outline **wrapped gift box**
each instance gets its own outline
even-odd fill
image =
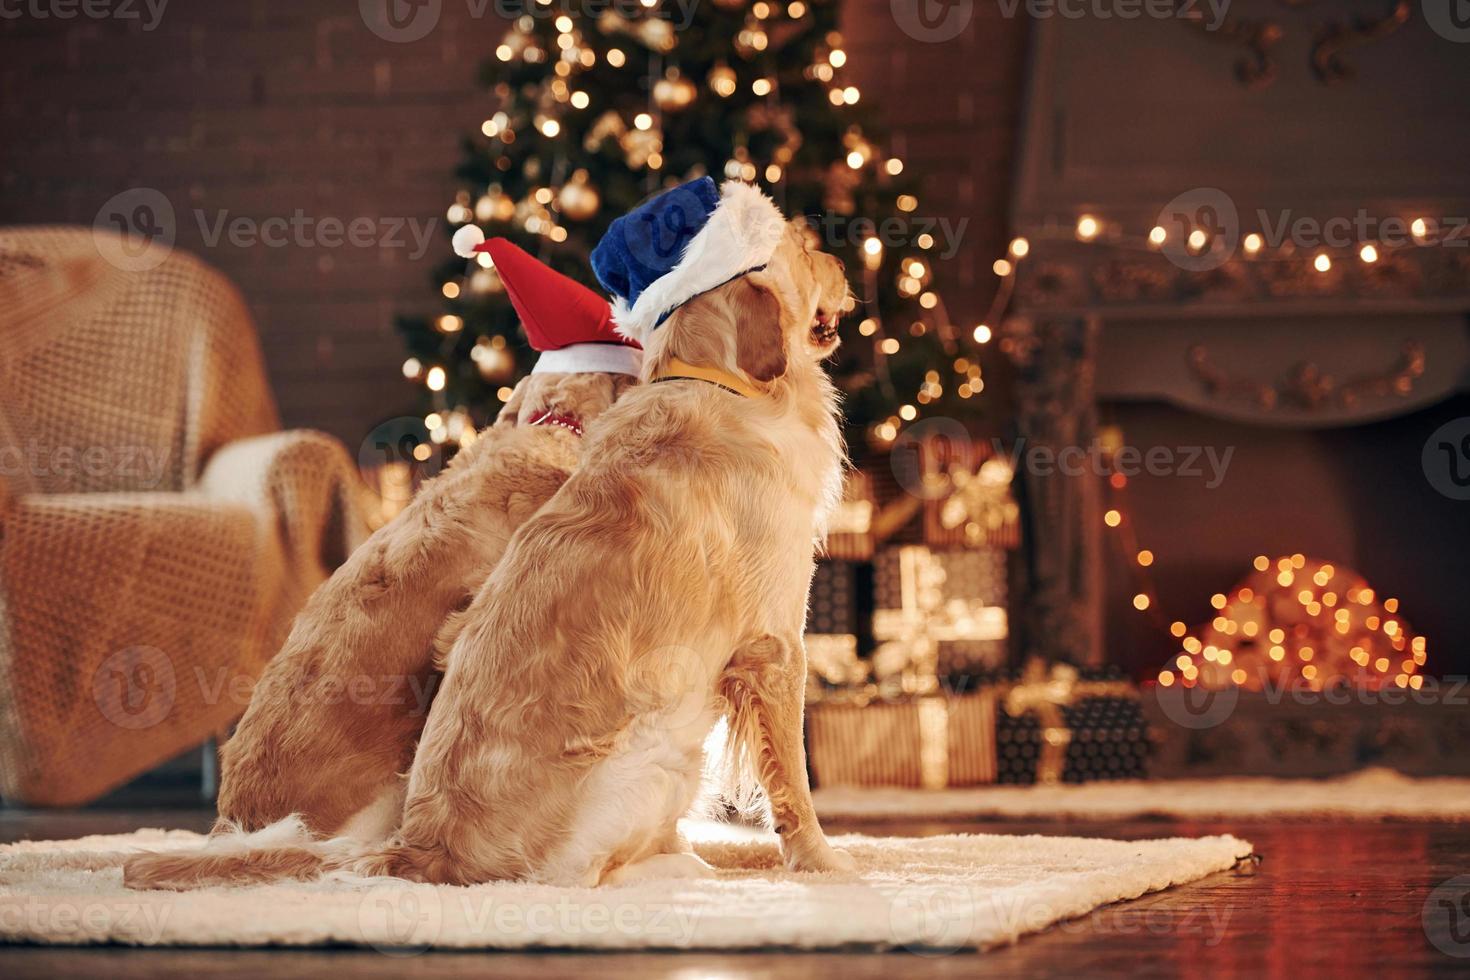
[[[1034,662],[1026,671],[992,679],[986,689],[996,691],[1000,708],[996,714],[997,782],[1025,784],[1144,778],[1147,774],[1149,729],[1137,691],[1114,669],[1079,671],[1066,665],[1056,665],[1049,672]]]
[[[1066,738],[1061,770],[1056,781],[1068,783],[1109,780],[1146,778],[1148,772],[1149,728],[1143,717],[1141,703],[1134,697],[1082,698],[1076,705],[1059,708],[1070,735]],[[1041,770],[1042,750],[1047,741],[1044,727],[1034,715],[1011,716],[1002,709],[997,716],[997,783],[1030,784],[1045,780]]]
[[[973,694],[952,692],[884,700],[879,685],[829,686],[812,694],[807,713],[808,757],[813,776],[819,785],[899,786],[933,788],[994,783],[1045,783],[1144,778],[1147,774],[1149,730],[1136,689],[1115,671],[1078,671],[1064,664],[1046,669],[1035,662],[1024,671],[995,671]]]
[[[1004,663],[1007,656],[1008,617],[1003,604],[1005,553],[992,550],[943,553],[918,545],[882,549],[875,558],[874,579],[878,607],[872,620],[873,638],[880,645],[873,659],[880,684],[897,677],[892,687],[905,693],[929,694],[943,686],[958,692],[970,688],[966,678]]]
[[[863,635],[869,632],[869,612],[872,606],[864,598],[871,593],[872,567],[864,563],[842,560],[824,560],[817,563],[810,590],[806,631],[810,634],[846,634]]]
[[[809,706],[807,714],[808,761],[814,783],[820,786],[892,786],[930,789],[991,783],[996,780],[996,701],[989,695],[973,695],[960,697],[931,696],[863,704],[826,702]]]

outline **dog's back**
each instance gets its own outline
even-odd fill
[[[462,884],[503,878],[531,878],[571,885],[594,886],[620,867],[675,848],[671,826],[691,805],[699,787],[705,739],[721,712],[715,692],[722,668],[747,629],[761,630],[773,592],[798,613],[804,596],[817,485],[804,505],[793,502],[789,462],[778,457],[750,417],[776,411],[765,405],[723,406],[726,392],[642,388],[609,413],[578,474],[514,537],[505,557],[466,612],[435,713],[416,754],[404,829],[384,850],[356,865],[356,871]],[[825,456],[814,434],[805,457]]]
[[[498,560],[513,530],[561,485],[576,464],[575,436],[556,429],[506,426],[489,430],[467,453],[468,458],[425,485],[408,507],[369,539],[313,596],[295,623],[283,650],[268,666],[234,737],[225,745],[219,808],[220,819],[254,831],[296,812],[315,833],[337,833],[356,814],[371,806],[408,766],[438,680],[431,661],[431,640],[447,615],[466,601]]]
[[[371,537],[313,596],[295,623],[283,649],[265,670],[237,731],[224,748],[219,808],[220,824],[253,832],[295,813],[312,833],[379,837],[396,825],[401,807],[401,774],[407,770],[439,678],[433,662],[433,640],[449,615],[466,604],[501,557],[512,533],[561,487],[580,459],[580,439],[561,427],[515,424],[518,416],[536,415],[549,403],[588,419],[600,414],[627,382],[604,375],[576,376],[576,382],[542,374],[524,382],[498,424],[485,432],[442,474],[426,484],[403,511]]]

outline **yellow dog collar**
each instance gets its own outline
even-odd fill
[[[698,380],[713,384],[733,393],[749,398],[759,397],[762,393],[744,378],[734,373],[720,369],[693,365],[676,358],[669,358],[667,364],[650,380],[654,383],[681,379]]]

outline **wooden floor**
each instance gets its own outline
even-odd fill
[[[1455,923],[1465,932],[1453,934],[1436,923],[1436,938],[1466,959],[1449,956],[1430,943],[1421,914],[1430,891],[1447,879],[1470,872],[1470,825],[1379,824],[1375,825],[1145,822],[1060,825],[975,824],[833,825],[829,830],[912,836],[954,832],[1070,834],[1131,839],[1230,832],[1253,842],[1264,860],[1254,873],[1221,874],[1189,886],[1110,907],[1011,946],[976,955],[744,953],[740,954],[428,953],[407,959],[358,950],[269,951],[0,947],[0,977],[306,977],[528,976],[543,980],[577,977],[777,978],[837,974],[847,980],[886,977],[1027,976],[1089,977],[1112,976],[1281,976],[1378,974],[1385,977],[1470,972],[1470,917]],[[0,812],[0,841],[73,837],[153,826],[204,830],[211,814],[199,810],[54,813]],[[1470,909],[1468,899],[1446,915]]]

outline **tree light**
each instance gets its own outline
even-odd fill
[[[1076,226],[1076,235],[1080,240],[1089,241],[1095,238],[1100,230],[1100,225],[1097,219],[1088,213],[1079,217]]]
[[[980,344],[987,344],[992,338],[992,330],[987,324],[981,323],[974,328],[973,335],[974,340]]]
[[[1012,240],[1009,246],[1009,254],[1017,259],[1024,258],[1029,252],[1029,243],[1027,239],[1023,237],[1017,237]]]

